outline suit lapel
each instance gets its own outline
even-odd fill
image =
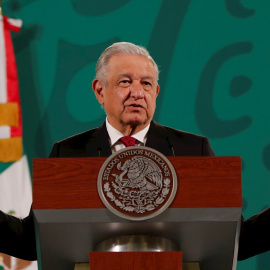
[[[162,153],[163,155],[168,156],[172,155],[172,151],[169,142],[169,140],[167,132],[164,127],[153,121],[152,121],[147,135],[147,139],[146,146],[154,149]]]
[[[112,153],[111,148],[109,142],[109,136],[107,131],[105,122],[104,121],[103,125],[96,129],[94,133],[93,134],[91,141],[88,142],[86,146],[86,152],[92,156],[101,157],[107,157],[111,155]]]
[[[147,139],[146,146],[154,149],[162,153],[163,155],[168,156],[172,155],[172,151],[171,149],[167,132],[164,127],[153,121],[152,121],[147,135]],[[112,154],[111,148],[109,142],[109,136],[106,127],[105,122],[103,125],[96,129],[94,133],[91,141],[87,144],[86,148],[87,153],[91,153],[91,156],[96,156],[107,157]]]

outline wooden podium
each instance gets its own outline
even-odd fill
[[[97,176],[105,158],[57,158],[33,159],[33,208],[36,220],[37,238],[40,243],[39,258],[39,269],[61,269],[73,270],[75,263],[84,263],[89,261],[89,252],[94,250],[96,244],[112,237],[133,234],[141,234],[165,237],[175,242],[183,253],[183,262],[200,262],[200,270],[225,270],[236,269],[238,242],[241,220],[242,201],[241,178],[241,157],[168,157],[175,169],[178,179],[178,189],[174,200],[169,208],[159,215],[146,221],[131,221],[118,217],[106,209],[98,195],[97,186]]]

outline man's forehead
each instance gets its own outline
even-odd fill
[[[152,61],[145,56],[138,55],[122,54],[118,54],[111,57],[108,63],[108,70],[109,72],[118,73],[119,76],[133,76],[134,72],[142,77],[155,77],[155,70]]]
[[[135,61],[142,64],[149,63],[154,67],[154,66],[151,60],[145,56],[142,55],[132,54],[118,53],[120,54],[116,54],[112,56],[111,56],[108,62],[108,65],[113,64],[117,64],[121,65],[122,64],[131,63]],[[127,60],[130,59],[133,58],[134,60],[132,61]]]

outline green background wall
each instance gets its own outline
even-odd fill
[[[270,205],[270,129],[269,125],[270,77],[270,0],[90,0],[53,0],[4,0],[2,5],[5,16],[23,18],[24,25],[20,33],[13,35],[18,68],[23,116],[24,140],[24,151],[27,155],[31,166],[32,158],[48,156],[54,142],[99,125],[104,121],[104,113],[96,101],[91,88],[96,60],[105,47],[116,41],[127,41],[146,46],[160,67],[160,92],[155,120],[163,124],[209,137],[216,154],[220,156],[241,156],[243,161],[243,190],[244,208],[243,213],[246,218],[260,211]],[[270,254],[269,252],[239,263],[237,269],[242,270],[256,269],[261,270],[270,269]],[[2,165],[1,170],[5,169],[9,164]]]

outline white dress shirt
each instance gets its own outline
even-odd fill
[[[126,147],[119,139],[124,136],[123,134],[116,129],[109,123],[107,117],[106,120],[106,127],[109,135],[111,148],[112,152],[113,153],[120,150],[125,148]],[[147,138],[147,133],[149,129],[150,125],[150,124],[147,126],[142,130],[137,133],[132,135],[131,137],[134,137],[136,140],[136,146],[144,146],[146,142]]]

